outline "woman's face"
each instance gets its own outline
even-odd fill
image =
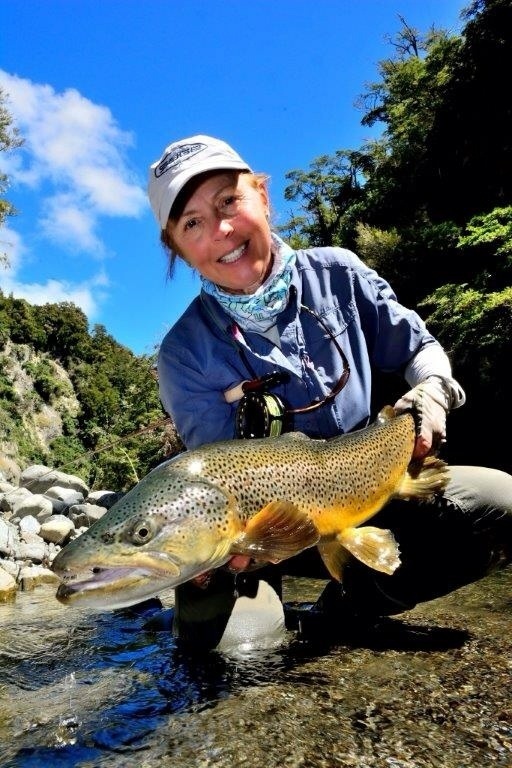
[[[176,250],[192,268],[197,269],[202,276],[231,293],[253,293],[265,279],[271,268],[271,236],[268,221],[268,197],[265,185],[250,174],[242,173],[237,175],[220,172],[200,183],[186,203],[180,217],[175,221],[168,221],[168,231]]]

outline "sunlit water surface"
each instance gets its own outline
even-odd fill
[[[471,590],[434,603],[433,613],[424,620],[424,627],[451,624],[455,636],[429,647],[385,646],[361,647],[320,646],[300,641],[290,631],[283,646],[258,654],[230,658],[214,652],[191,655],[178,647],[170,632],[149,630],[146,624],[158,607],[148,604],[143,613],[123,611],[101,613],[67,608],[56,602],[53,588],[43,587],[18,595],[13,603],[0,604],[0,768],[98,768],[147,768],[227,766],[300,766],[400,768],[512,765],[512,706],[506,708],[510,697],[510,591],[512,571],[488,578]],[[301,591],[304,580],[296,580],[294,599],[312,599]],[[493,690],[499,698],[493,706]]]
[[[150,601],[141,608],[110,612],[95,612],[64,607],[55,598],[55,588],[40,587],[32,592],[19,592],[14,602],[0,604],[0,766],[44,767],[99,766],[112,754],[125,754],[119,765],[143,765],[134,755],[141,751],[151,751],[151,744],[158,739],[158,729],[173,713],[196,712],[213,705],[241,686],[264,684],[292,662],[286,650],[294,634],[286,633],[283,648],[228,658],[215,652],[189,653],[178,647],[170,631],[148,630],[147,623],[161,611],[156,602]],[[172,597],[163,605],[169,607]]]

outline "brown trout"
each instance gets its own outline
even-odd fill
[[[427,498],[443,489],[449,477],[446,463],[432,456],[419,463],[411,461],[415,438],[415,424],[410,412],[396,416],[391,406],[386,406],[372,426],[327,440],[311,439],[300,433],[289,433],[272,438],[215,442],[181,454],[156,467],[83,534],[61,549],[51,567],[62,579],[56,595],[60,602],[109,609],[131,605],[221,566],[236,554],[249,555],[257,564],[276,563],[316,545],[331,576],[341,581],[344,563],[352,555],[373,569],[392,574],[400,564],[398,547],[391,531],[363,525],[393,498]]]

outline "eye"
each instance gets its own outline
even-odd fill
[[[192,218],[185,221],[183,227],[185,232],[188,232],[192,230],[199,225],[199,222],[197,218]]]
[[[136,545],[142,545],[152,540],[156,532],[156,527],[155,523],[151,518],[146,520],[138,521],[133,527],[130,532],[129,537],[132,543]]]
[[[240,201],[240,196],[234,194],[230,194],[223,198],[221,205],[221,209],[236,209]]]

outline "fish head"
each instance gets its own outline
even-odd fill
[[[85,532],[64,547],[53,560],[52,569],[63,580],[55,596],[63,603],[110,609],[124,607],[156,595],[164,589],[172,588],[228,561],[231,543],[238,530],[236,500],[216,483],[167,462],[152,471]]]

